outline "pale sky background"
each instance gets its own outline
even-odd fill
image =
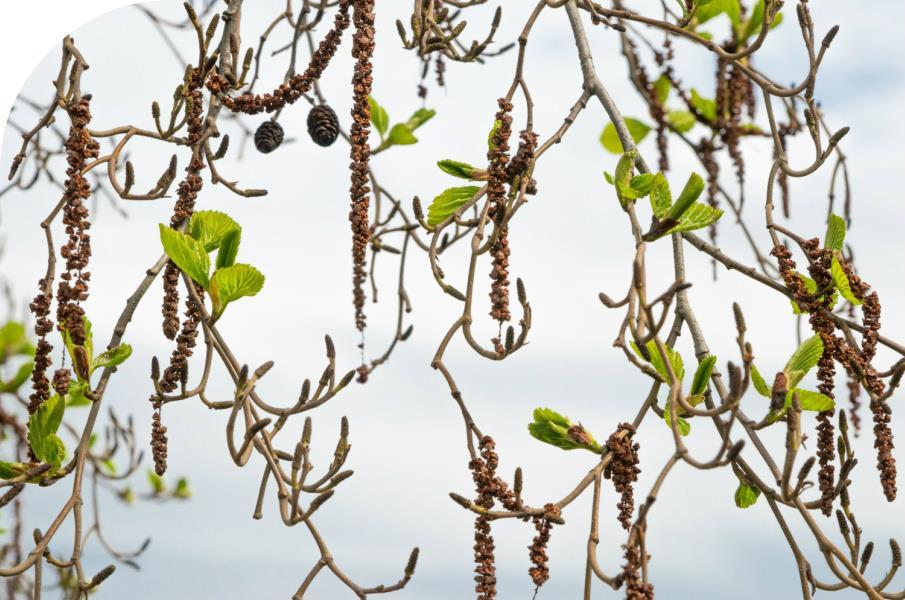
[[[535,505],[560,499],[595,462],[590,453],[566,453],[533,440],[525,431],[533,408],[543,404],[567,414],[603,439],[623,420],[631,420],[648,387],[648,379],[634,371],[611,345],[622,315],[601,306],[596,294],[622,295],[630,277],[631,243],[627,223],[601,174],[616,162],[596,141],[607,117],[592,103],[561,145],[548,152],[536,171],[540,192],[519,214],[511,232],[512,274],[524,278],[535,315],[530,345],[503,363],[481,360],[457,338],[446,359],[482,429],[497,439],[503,475],[524,467],[527,501]],[[319,512],[317,522],[341,568],[364,586],[397,581],[412,546],[422,547],[416,576],[398,598],[456,600],[473,596],[471,515],[447,499],[448,491],[472,495],[460,417],[441,377],[428,366],[437,343],[460,307],[434,285],[425,255],[413,251],[406,271],[415,332],[366,386],[354,385],[314,414],[314,465],[327,465],[343,414],[350,416],[353,450],[347,466],[357,472]],[[254,366],[272,358],[277,364],[258,388],[272,404],[293,403],[303,377],[317,378],[324,365],[322,336],[329,332],[337,342],[339,371],[358,366],[349,287],[347,146],[322,149],[307,141],[305,107],[286,110],[280,122],[296,141],[265,157],[249,146],[241,162],[232,149],[220,169],[246,186],[269,188],[266,198],[242,199],[206,182],[197,207],[227,211],[244,227],[240,259],[258,266],[269,278],[261,295],[233,305],[220,325],[243,361]],[[190,401],[163,411],[170,438],[170,474],[190,476],[195,495],[191,502],[126,507],[105,495],[105,528],[112,543],[126,550],[153,536],[138,572],[121,566],[97,598],[286,598],[292,594],[318,556],[305,529],[283,527],[269,495],[263,521],[251,520],[262,464],[257,459],[241,470],[230,461],[223,434],[227,416]],[[905,4],[891,0],[873,2],[858,10],[839,0],[810,3],[819,36],[837,22],[842,27],[822,67],[817,91],[831,127],[852,126],[843,146],[850,159],[855,211],[850,236],[862,274],[881,292],[885,335],[903,340],[901,256],[903,251],[901,193],[905,41],[896,31],[905,18]],[[736,481],[730,470],[699,472],[680,464],[669,477],[649,518],[651,573],[659,598],[794,598],[798,585],[794,561],[765,502],[742,512],[732,503]],[[456,183],[433,166],[442,157],[482,163],[496,99],[506,91],[516,58],[513,52],[483,65],[448,64],[446,91],[432,88],[425,104],[439,115],[418,131],[419,145],[394,149],[372,161],[379,178],[398,198],[429,197]],[[182,71],[145,16],[131,6],[99,17],[75,31],[76,42],[91,65],[82,88],[92,94],[96,129],[131,123],[151,128],[150,103],[157,98],[165,108]],[[712,283],[709,259],[688,248],[690,296],[723,370],[726,360],[738,361],[730,303],[738,300],[746,312],[750,339],[762,370],[780,369],[795,346],[794,322],[786,300],[733,272]],[[160,251],[156,224],[169,218],[171,201],[125,204],[125,221],[102,198],[93,230],[92,296],[86,307],[98,339],[105,341],[123,304]],[[580,74],[566,14],[548,9],[531,35],[525,73],[536,103],[536,127],[543,138],[555,129],[580,93]],[[7,246],[0,267],[22,299],[30,298],[45,261],[43,236],[38,225],[60,194],[47,184],[26,193],[10,193],[0,203],[0,235]],[[143,301],[125,338],[136,350],[112,381],[105,402],[120,414],[135,414],[140,439],[147,440],[150,419],[148,367],[152,355],[167,356],[173,345],[159,333],[160,282]],[[408,2],[378,3],[375,96],[397,122],[417,109],[418,62],[400,47],[393,21],[407,18]],[[888,536],[905,540],[902,503],[886,504],[876,479],[871,436],[858,439],[853,503],[865,537],[878,543],[868,575],[879,580],[889,565]],[[554,528],[549,551],[551,576],[540,598],[579,598],[583,577],[589,494],[567,508],[567,526]],[[59,46],[30,54],[15,42],[45,28],[43,21],[11,10],[5,20],[4,61],[38,65],[21,90],[29,97],[46,102],[59,57]],[[496,524],[500,599],[531,597],[526,548],[535,530],[516,521]],[[799,81],[807,63],[790,2],[787,19],[757,56],[757,65],[779,81]],[[614,33],[588,27],[600,76],[626,115],[640,115],[642,105],[628,83]],[[829,167],[802,182],[793,182],[793,228],[806,235],[823,235]],[[670,431],[651,417],[639,433],[643,471],[635,496],[643,499],[672,446]],[[748,147],[747,214],[762,245],[769,239],[760,224],[770,146],[759,142]],[[383,255],[380,305],[369,307],[368,347],[380,352],[393,330],[395,270]],[[606,484],[599,559],[609,573],[618,571],[624,534],[615,521],[616,496]],[[350,62],[346,43],[321,83],[344,124],[348,125]],[[138,139],[130,145],[139,189],[149,187],[166,165],[170,148]],[[679,77],[702,90],[711,91],[714,62],[702,51],[676,43]],[[47,526],[69,486],[28,490],[28,529]],[[249,3],[243,15],[243,42],[249,44],[284,5],[275,1]],[[670,243],[663,241],[648,249],[652,288],[670,284]],[[528,2],[507,2],[498,41],[513,41],[529,12]],[[726,253],[749,262],[752,254],[726,216],[719,239]],[[688,443],[699,457],[711,457],[716,441],[705,423],[694,421]],[[326,572],[309,594],[315,600],[352,597]],[[678,186],[697,165],[675,145],[670,178]],[[466,254],[460,249],[442,260],[450,281],[462,281]],[[495,2],[469,16],[470,35],[483,37]],[[790,514],[816,572],[828,579],[815,545]],[[266,62],[264,82],[281,79],[286,56]],[[812,148],[796,142],[790,151],[793,165],[810,163]],[[110,559],[93,543],[86,562],[94,572]],[[17,135],[6,135],[2,147],[3,170],[18,147]],[[194,34],[185,31],[176,41],[187,57],[194,56]],[[12,113],[15,122],[31,127],[37,116],[25,107]],[[181,16],[180,2],[150,3],[164,14]],[[744,401],[750,416],[766,409],[753,391]],[[687,333],[678,343],[688,365],[694,360]],[[652,138],[640,146],[650,163],[656,162]],[[485,319],[477,328],[484,340],[496,329]],[[221,372],[212,387],[221,395],[229,392]],[[905,440],[905,421],[898,413],[893,430]],[[3,100],[11,100],[18,86],[4,82]],[[61,534],[52,547],[63,553],[69,540]],[[274,36],[271,48],[288,41],[284,29]],[[598,597],[621,597],[600,584]],[[764,436],[779,449],[781,431]],[[832,535],[835,523],[819,518]],[[893,357],[881,352],[881,369]]]

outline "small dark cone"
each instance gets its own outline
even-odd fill
[[[319,145],[324,147],[332,145],[336,140],[339,134],[339,124],[336,114],[330,106],[326,105],[319,105],[312,108],[308,116],[307,121],[308,131],[313,141]]]
[[[262,153],[269,153],[279,147],[283,141],[284,137],[284,131],[280,124],[271,120],[263,122],[257,129],[254,136],[255,147]]]

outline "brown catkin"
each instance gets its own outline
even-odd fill
[[[492,222],[505,218],[506,194],[506,186],[508,182],[509,146],[512,119],[511,114],[512,104],[504,98],[499,98],[496,119],[497,125],[491,138],[490,148],[488,152],[488,174],[487,195],[489,204],[488,217]],[[492,282],[490,295],[491,303],[490,316],[501,323],[512,319],[509,307],[509,274],[508,269],[510,252],[508,236],[508,225],[500,225],[495,242],[491,245],[492,267],[490,275]]]
[[[371,61],[375,45],[374,12],[374,0],[355,0],[353,14],[355,33],[353,39],[352,54],[356,61],[352,81],[353,88],[352,125],[350,129],[350,164],[351,180],[350,191],[351,209],[349,215],[353,239],[352,245],[353,267],[353,299],[356,327],[360,332],[366,328],[366,318],[364,313],[365,297],[364,284],[367,278],[366,265],[366,253],[370,235],[368,210],[370,197],[369,176],[369,156],[370,112],[369,97],[373,81]]]
[[[533,539],[532,544],[529,548],[529,557],[533,567],[529,569],[529,574],[537,588],[543,585],[549,578],[549,568],[547,564],[549,560],[547,553],[547,545],[549,541],[552,528],[552,523],[545,515],[559,516],[560,511],[559,507],[549,503],[544,506],[546,512],[544,517],[534,517],[533,521],[537,534]]]
[[[166,473],[167,467],[167,447],[168,439],[166,435],[167,429],[161,422],[161,405],[158,403],[154,405],[154,412],[152,416],[152,428],[151,443],[152,455],[155,467],[155,472],[158,476],[162,476]]]
[[[295,102],[311,89],[315,81],[319,79],[335,54],[342,40],[343,33],[350,23],[349,10],[353,0],[340,0],[333,26],[315,50],[306,69],[291,78],[269,93],[261,95],[247,93],[232,97],[228,95],[229,81],[219,73],[212,73],[207,82],[207,87],[211,92],[219,95],[223,105],[233,112],[242,112],[248,114],[257,114],[261,112],[273,112]]]
[[[626,600],[654,600],[654,593],[652,584],[644,582],[641,575],[642,569],[642,552],[637,543],[633,543],[624,546],[624,553],[625,563],[620,577],[621,581],[625,586],[626,594]]]
[[[606,443],[607,450],[613,454],[612,460],[608,463],[604,471],[604,477],[613,481],[615,490],[621,494],[620,500],[617,506],[619,510],[618,520],[626,530],[630,530],[632,517],[634,510],[633,483],[637,481],[640,472],[638,454],[639,444],[632,441],[635,430],[630,423],[621,423],[613,434],[609,438]]]

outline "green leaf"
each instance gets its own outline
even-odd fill
[[[210,284],[209,280],[210,258],[202,243],[183,233],[175,230],[163,224],[159,224],[160,238],[164,249],[170,260],[191,279],[201,285],[204,289],[208,289]]]
[[[697,230],[706,227],[719,220],[723,214],[723,210],[701,203],[695,203],[687,210],[679,220],[679,224],[670,230],[669,233]]]
[[[27,437],[36,458],[45,462],[53,464],[48,458],[55,458],[58,450],[56,442],[49,438],[55,435],[62,421],[65,408],[64,400],[57,394],[55,394],[42,403],[29,419]]]
[[[200,242],[206,252],[210,252],[218,248],[227,234],[237,230],[241,231],[241,227],[229,216],[219,211],[203,210],[194,213],[187,229],[192,238]]]
[[[428,121],[436,115],[436,111],[431,109],[421,108],[415,111],[405,124],[412,131],[418,128]]]
[[[148,468],[147,475],[148,481],[151,486],[152,490],[155,495],[159,495],[163,494],[166,490],[166,484],[163,478],[159,476],[152,470]]]
[[[650,192],[651,203],[654,216],[659,219],[664,216],[672,205],[672,201],[671,194],[668,182],[662,173],[657,173]]]
[[[633,177],[630,182],[630,187],[636,195],[636,198],[647,196],[650,192],[656,178],[656,174],[645,173]]]
[[[721,14],[726,14],[729,18],[734,27],[740,25],[740,11],[739,0],[712,0],[698,6],[696,13],[697,21],[702,24]]]
[[[666,219],[673,220],[679,222],[682,217],[702,193],[705,188],[705,182],[698,174],[693,172],[690,176],[679,196],[666,215]]]
[[[65,397],[65,407],[75,407],[88,406],[93,402],[86,395],[89,388],[89,382],[72,382],[71,380],[68,391]]]
[[[502,124],[500,120],[495,120],[489,133],[487,139],[488,149],[492,149],[496,146],[493,142],[493,136],[498,130]]]
[[[835,214],[831,214],[829,220],[824,240],[824,247],[829,250],[842,252],[846,233],[846,224],[843,218]]]
[[[191,497],[191,491],[188,480],[184,477],[178,479],[176,486],[173,491],[172,494],[173,497],[181,499],[187,499]]]
[[[459,208],[477,193],[481,188],[477,186],[464,186],[445,189],[440,195],[436,196],[428,208],[428,215],[427,222],[430,227],[435,227],[447,219]]]
[[[819,335],[815,335],[805,341],[798,347],[790,358],[784,370],[790,378],[788,384],[790,389],[794,387],[808,371],[816,365],[822,356],[824,350],[823,343]],[[798,374],[799,371],[801,374],[797,379],[793,379],[793,376]]]
[[[387,139],[387,145],[409,145],[417,143],[417,139],[414,135],[411,128],[407,125],[403,123],[397,123],[392,128]]]
[[[85,357],[87,360],[84,365],[86,369],[90,369],[90,363],[93,356],[93,342],[92,325],[87,316],[83,316],[83,320],[85,333],[85,343],[83,348],[85,353]],[[63,328],[62,333],[64,344],[71,359],[75,365],[81,364],[78,355],[77,346],[73,343],[70,332],[67,328]],[[77,377],[81,379],[82,375],[79,370],[75,368]]]
[[[241,235],[241,229],[235,229],[223,236],[217,256],[216,261],[216,269],[232,266],[235,262],[239,247]]]
[[[50,434],[45,438],[41,457],[36,455],[40,460],[53,466],[54,469],[59,469],[66,457],[67,453],[64,442],[55,434]]]
[[[768,398],[772,398],[772,388],[768,385],[759,372],[753,364],[751,366],[751,380],[756,391],[761,395]]]
[[[637,155],[636,151],[633,151],[622,154],[617,164],[615,171],[615,185],[618,199],[624,207],[626,202],[634,197],[630,188],[630,184],[634,170],[634,165]]]
[[[705,98],[698,93],[696,89],[692,88],[691,93],[691,104],[706,120],[713,121],[716,117],[716,104],[714,100]]]
[[[680,416],[679,416],[677,421],[679,430],[680,436],[684,437],[689,435],[691,428],[690,424],[687,420]],[[671,420],[670,411],[668,408],[664,410],[664,415],[663,420],[666,425],[671,429]]]
[[[35,349],[28,339],[24,325],[18,322],[10,321],[0,327],[0,363],[4,363],[11,356],[21,355],[34,356]]]
[[[614,154],[624,154],[624,150],[616,129],[611,121],[605,127],[600,137],[600,141],[606,150]],[[624,120],[630,135],[636,144],[641,142],[647,136],[651,129],[648,125],[636,119],[627,116]]]
[[[645,346],[650,358],[646,359],[640,349],[635,342],[631,342],[632,347],[638,356],[644,360],[648,361],[662,378],[664,382],[668,382],[669,378],[667,370],[663,362],[654,340],[649,340]],[[683,381],[685,372],[683,360],[680,354],[675,350],[668,346],[664,346],[673,371],[678,380]]]
[[[123,363],[132,354],[132,347],[128,344],[122,344],[106,350],[93,359],[91,370],[92,372],[98,368],[104,368],[116,366]]]
[[[370,108],[371,121],[379,133],[382,139],[385,134],[389,125],[389,118],[387,112],[373,97],[369,96],[368,100]]]
[[[715,355],[710,354],[703,359],[699,364],[695,373],[690,391],[691,395],[703,394],[708,387],[710,378],[717,359]]]
[[[22,464],[24,463],[0,461],[0,479],[7,480],[20,476],[28,470],[28,465]]]
[[[32,372],[35,363],[31,360],[29,360],[20,365],[14,377],[10,380],[6,382],[0,382],[0,393],[14,393],[28,380]]]
[[[667,121],[674,129],[680,133],[685,133],[691,130],[697,122],[695,117],[690,111],[677,110],[667,112]]]
[[[761,493],[759,489],[753,486],[751,486],[739,480],[739,484],[735,494],[735,503],[738,508],[748,508],[756,503]]]
[[[565,450],[580,449],[585,449],[598,454],[601,452],[601,447],[589,432],[580,425],[575,425],[566,417],[548,408],[535,408],[533,415],[534,421],[528,425],[529,433],[535,438],[541,441]]]
[[[664,73],[653,83],[653,89],[657,98],[661,105],[665,103],[671,91],[671,83]]]
[[[449,159],[445,159],[437,162],[439,168],[446,173],[457,177],[470,180],[473,179],[473,172],[481,170],[467,163]]]
[[[785,404],[786,408],[791,407],[793,395],[798,394],[800,408],[803,410],[820,412],[835,409],[835,403],[833,399],[823,394],[813,391],[796,388],[789,391],[786,397]]]
[[[242,297],[254,296],[263,288],[265,277],[258,269],[246,264],[237,264],[216,270],[210,282],[210,292],[213,308],[213,317],[218,318],[223,312],[228,304]]]
[[[613,176],[610,172],[604,171],[604,176],[607,182],[611,185],[615,185],[615,181]]]
[[[855,296],[851,289],[850,282],[836,255],[833,255],[831,265],[831,274],[836,288],[842,297],[854,305],[861,305],[863,301]]]

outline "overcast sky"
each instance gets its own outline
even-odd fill
[[[595,462],[590,453],[566,453],[533,440],[525,431],[534,407],[546,405],[579,420],[600,439],[634,415],[649,385],[612,346],[622,314],[600,306],[598,292],[621,296],[629,282],[632,245],[625,218],[601,174],[616,162],[597,142],[606,116],[592,103],[561,144],[550,151],[536,169],[540,193],[519,213],[511,231],[512,274],[524,278],[535,317],[529,346],[502,363],[481,360],[457,338],[446,359],[482,429],[497,439],[503,475],[524,467],[526,500],[535,506],[561,498]],[[319,512],[317,522],[341,568],[364,585],[396,582],[412,546],[422,547],[417,574],[400,598],[457,600],[473,594],[471,517],[446,497],[450,491],[472,495],[460,417],[442,378],[429,367],[433,351],[461,305],[436,289],[425,255],[412,251],[406,273],[415,332],[365,386],[354,385],[314,414],[314,464],[327,466],[343,414],[350,417],[353,476]],[[319,148],[307,140],[306,109],[299,104],[280,117],[290,142],[266,157],[248,146],[241,162],[232,149],[220,168],[228,178],[270,190],[266,198],[244,199],[206,183],[197,207],[227,211],[244,227],[240,259],[259,267],[268,277],[262,294],[231,306],[220,327],[244,363],[276,362],[258,390],[273,404],[291,404],[305,376],[316,378],[324,367],[323,334],[334,336],[341,371],[358,366],[349,277],[347,146]],[[257,458],[242,470],[233,465],[225,445],[225,415],[191,401],[164,409],[170,440],[170,474],[190,476],[195,495],[189,503],[126,507],[105,495],[105,528],[112,543],[126,550],[153,536],[139,573],[122,567],[96,597],[148,599],[290,597],[318,556],[306,531],[282,526],[270,495],[261,521],[251,520],[262,464]],[[901,256],[901,191],[905,42],[896,31],[905,18],[905,4],[882,0],[858,10],[839,0],[810,3],[819,36],[837,22],[842,28],[825,60],[816,90],[831,128],[852,127],[843,147],[850,158],[855,212],[850,236],[863,276],[881,292],[886,335],[903,340]],[[649,519],[650,572],[660,598],[794,597],[798,586],[794,561],[764,501],[743,512],[732,503],[736,481],[730,470],[700,472],[679,464],[670,476]],[[448,64],[447,90],[432,88],[425,104],[438,114],[418,132],[420,143],[377,156],[372,164],[383,184],[399,198],[430,198],[455,182],[433,165],[442,157],[482,163],[496,99],[507,90],[516,56],[513,52],[482,65]],[[83,80],[99,130],[127,123],[151,127],[149,104],[156,99],[166,108],[182,70],[145,15],[131,6],[100,17],[74,32],[77,43],[91,65]],[[732,272],[710,279],[710,261],[688,248],[690,295],[719,364],[738,359],[730,304],[737,300],[745,311],[758,365],[778,371],[795,346],[795,321],[784,298]],[[160,252],[157,224],[169,219],[172,201],[124,203],[125,220],[102,197],[93,229],[92,295],[86,306],[98,339],[108,339],[116,313]],[[535,125],[542,138],[554,131],[580,93],[580,71],[564,11],[545,10],[529,42],[525,74],[536,104]],[[0,203],[0,232],[6,248],[0,267],[22,299],[30,298],[46,257],[39,223],[59,197],[54,187],[40,183],[31,192],[8,194]],[[104,401],[120,414],[135,414],[140,438],[146,441],[150,422],[148,366],[152,355],[166,357],[173,345],[160,335],[160,283],[154,285],[125,335],[135,352],[113,379]],[[406,14],[388,1],[379,4],[374,95],[399,122],[417,108],[418,62],[401,48],[393,22]],[[886,538],[905,534],[902,504],[887,505],[877,484],[870,435],[855,444],[860,459],[851,496],[866,538],[878,542],[868,576],[878,580],[890,563]],[[589,497],[571,504],[550,542],[551,578],[540,598],[578,598],[582,584]],[[526,598],[531,592],[526,548],[535,531],[518,521],[495,525],[501,598]],[[626,115],[642,115],[642,106],[628,83],[614,32],[588,26],[599,74]],[[779,82],[799,81],[807,67],[795,18],[789,18],[770,37],[756,64]],[[794,183],[791,227],[808,236],[823,235],[829,168]],[[395,328],[394,260],[384,255],[378,269],[382,303],[369,307],[368,353],[381,352]],[[747,215],[762,246],[768,244],[761,208],[772,150],[766,143],[748,145]],[[639,433],[643,472],[635,496],[642,499],[673,446],[668,428],[651,417]],[[615,521],[616,495],[605,487],[600,560],[610,574],[618,570],[624,536]],[[138,139],[130,145],[139,189],[151,186],[166,165],[171,148]],[[348,127],[350,63],[346,44],[322,80],[326,96]],[[677,72],[690,85],[711,91],[714,65],[707,53],[677,42]],[[28,528],[47,526],[69,485],[28,491]],[[53,48],[21,90],[30,99],[47,101],[60,50]],[[255,44],[259,33],[284,5],[279,0],[255,3],[243,16],[243,41]],[[670,284],[670,244],[661,241],[648,249],[652,289]],[[725,216],[719,240],[726,253],[748,262],[752,256],[737,227]],[[514,40],[528,13],[527,3],[509,2],[497,40]],[[698,419],[687,442],[697,456],[710,457],[717,444],[708,427]],[[670,176],[675,189],[697,164],[676,145]],[[349,596],[325,573],[309,594],[316,600]],[[451,281],[462,281],[467,256],[462,248],[442,260]],[[266,61],[261,78],[270,84],[282,79],[286,55]],[[468,18],[473,37],[484,35],[494,2]],[[791,164],[808,165],[813,149],[793,142]],[[801,535],[816,572],[828,578],[815,544]],[[186,57],[194,56],[194,34],[185,31],[175,41]],[[17,135],[6,135],[2,147],[3,165],[16,153]],[[96,571],[110,560],[93,544],[87,562]],[[749,415],[765,411],[762,399],[751,392],[744,402]],[[180,16],[179,2],[149,3],[163,14]],[[23,107],[11,117],[30,128],[37,116]],[[225,372],[216,372],[213,396],[226,397]],[[678,345],[689,365],[694,357],[686,334]],[[656,143],[647,139],[640,147],[653,164]],[[494,324],[481,320],[480,339],[491,338]],[[904,440],[905,422],[897,414],[892,428]],[[281,29],[270,47],[286,44],[288,32]],[[766,432],[767,441],[780,449],[781,434]],[[61,534],[52,547],[63,553],[68,537]],[[892,356],[882,352],[878,364],[885,369]],[[599,597],[619,597],[601,585]]]

